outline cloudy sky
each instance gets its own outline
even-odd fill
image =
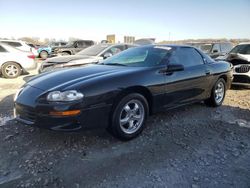
[[[208,38],[250,38],[250,0],[210,0],[205,1],[197,0],[107,0],[86,0],[70,0],[72,1],[46,0],[41,1],[35,0],[0,0],[0,37],[13,37],[15,38],[27,36],[45,38],[68,39],[68,37],[78,37],[76,38],[99,40],[105,39],[107,34],[115,34],[119,36],[128,35],[136,36],[137,38],[148,37],[155,37],[158,41],[172,39],[170,40]]]

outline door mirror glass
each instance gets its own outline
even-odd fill
[[[215,49],[211,52],[216,53],[218,53],[218,51],[219,50]]]

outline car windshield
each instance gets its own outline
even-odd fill
[[[202,44],[204,45],[200,45],[200,49],[204,52],[206,53],[210,52],[212,48],[212,44]]]
[[[143,67],[151,67],[159,65],[166,64],[171,54],[174,49],[173,47],[163,46],[151,46],[149,47],[144,47],[132,48],[118,54],[102,62],[101,64],[108,65],[119,65],[124,66]]]
[[[96,56],[102,52],[102,51],[106,49],[111,45],[103,44],[97,44],[99,45],[95,45],[87,48],[77,53],[77,55],[81,55],[92,56]]]

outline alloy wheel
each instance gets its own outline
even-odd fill
[[[220,83],[219,81],[215,88],[215,95],[214,95],[216,103],[218,104],[221,103],[222,99],[223,100],[225,92],[225,88],[224,83],[220,81]]]
[[[125,104],[121,111],[120,116],[120,126],[123,132],[127,133],[128,134],[132,134],[134,133],[142,126],[144,118],[145,118],[145,110],[143,104],[138,100],[136,99],[134,99]]]

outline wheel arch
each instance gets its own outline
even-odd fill
[[[22,72],[23,70],[23,68],[20,63],[19,63],[15,61],[7,61],[3,63],[2,63],[0,67],[0,71],[2,72],[2,67],[7,63],[14,63],[18,64],[21,68]]]
[[[115,107],[121,99],[127,95],[132,93],[136,93],[140,94],[145,97],[148,103],[149,109],[149,114],[152,114],[153,101],[153,97],[151,92],[150,91],[150,90],[145,87],[141,86],[133,86],[131,87],[127,87],[129,88],[124,89],[120,92],[118,94],[115,98],[114,103],[113,101],[112,111],[113,111]]]
[[[61,53],[64,53],[65,52],[71,55],[72,53],[72,51],[70,50],[62,50]]]

